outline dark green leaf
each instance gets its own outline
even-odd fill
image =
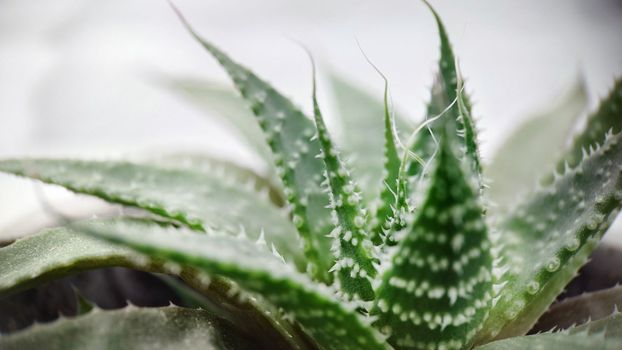
[[[424,200],[405,236],[399,239],[399,244],[392,258],[392,264],[384,274],[372,314],[378,316],[375,326],[388,335],[390,343],[398,349],[446,348],[453,349],[467,347],[471,339],[481,326],[492,303],[492,259],[487,229],[479,196],[479,188],[472,169],[461,157],[453,127],[449,125],[440,136],[440,149],[430,176],[430,184]]]

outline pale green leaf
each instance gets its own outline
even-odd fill
[[[48,324],[38,324],[16,333],[0,336],[0,347],[4,350],[26,350],[44,349],[51,350],[116,349],[121,350],[154,349],[241,350],[257,349],[256,343],[249,337],[226,322],[215,318],[206,311],[176,307],[150,308],[140,308],[129,306],[123,309],[108,311],[95,309],[87,314],[73,318],[63,318]]]
[[[78,193],[96,196],[110,202],[138,207],[167,218],[176,220],[196,230],[212,230],[225,231],[235,235],[244,232],[251,239],[258,239],[262,230],[266,231],[266,239],[269,244],[274,244],[280,253],[290,262],[296,262],[301,269],[305,267],[295,229],[284,211],[273,206],[270,201],[255,190],[255,183],[236,180],[236,173],[226,173],[221,176],[189,170],[178,170],[147,165],[122,162],[28,159],[0,160],[0,171],[11,173],[62,186]]]
[[[331,289],[311,281],[308,276],[299,273],[266,250],[256,244],[224,235],[199,235],[172,228],[150,228],[147,232],[143,226],[125,222],[118,222],[117,226],[79,227],[84,232],[120,244],[128,246],[150,256],[167,260],[232,279],[244,289],[259,294],[297,321],[319,345],[326,348],[349,349],[385,349],[386,346],[380,336],[353,307],[335,298]]]
[[[233,89],[217,82],[205,79],[187,78],[171,78],[169,79],[164,79],[164,84],[168,86],[175,92],[180,94],[188,100],[202,110],[206,111],[210,116],[218,118],[233,128],[242,136],[242,140],[248,145],[250,149],[265,160],[268,165],[272,160],[270,150],[267,146],[262,131],[255,121],[255,118],[244,99]]]
[[[588,100],[584,79],[579,78],[568,92],[556,101],[554,105],[545,111],[532,115],[519,125],[497,150],[486,172],[492,183],[490,191],[491,199],[503,206],[508,204],[519,195],[530,189],[540,177],[551,171],[551,167],[562,154],[560,150],[565,148],[570,134],[578,119],[585,110]]]

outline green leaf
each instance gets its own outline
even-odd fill
[[[175,307],[151,308],[140,308],[129,306],[123,309],[110,311],[96,309],[85,315],[73,318],[62,318],[52,323],[36,325],[22,331],[0,337],[0,349],[11,350],[46,349],[50,350],[91,349],[181,349],[232,350],[257,349],[256,344],[249,337],[225,322],[214,317],[205,311]]]
[[[218,305],[209,309],[214,313],[227,318],[241,328],[263,334],[266,341],[281,347],[305,348],[299,334],[269,305],[256,298],[248,299],[242,302],[238,301],[234,291],[238,288],[229,281],[215,276],[210,277],[198,271],[152,259],[128,249],[113,245],[66,228],[54,228],[23,238],[0,250],[0,297],[14,293],[72,274],[87,270],[117,266],[158,273],[166,273],[180,276],[185,282]],[[116,228],[127,220],[126,225],[135,229],[132,233],[139,236],[161,226],[152,222],[124,219],[115,219],[115,221],[104,220],[81,225],[95,225],[99,228],[114,224]]]
[[[125,245],[151,256],[168,260],[187,266],[191,266],[209,273],[226,277],[238,283],[242,288],[259,294],[279,308],[302,325],[303,329],[322,347],[340,349],[386,349],[382,338],[355,309],[355,307],[335,298],[331,289],[313,282],[305,275],[299,273],[276,257],[252,243],[224,235],[199,235],[164,227],[146,230],[139,225],[119,221],[116,226],[108,226],[79,228],[85,232],[113,242]]]
[[[283,182],[287,199],[290,204],[294,223],[304,242],[304,251],[308,261],[311,275],[322,281],[330,281],[329,268],[334,263],[330,251],[330,241],[325,235],[330,229],[330,212],[326,207],[329,202],[327,194],[322,192],[320,184],[324,166],[322,161],[316,157],[320,150],[319,142],[310,140],[314,133],[313,123],[286,98],[252,72],[237,63],[219,49],[198,35],[180,14],[181,19],[188,30],[195,38],[220,64],[230,76],[239,92],[250,105],[273,153],[277,173]]]
[[[324,161],[326,171],[324,175],[326,188],[329,195],[334,227],[330,235],[333,239],[333,252],[336,263],[331,269],[335,275],[339,288],[346,300],[359,300],[370,301],[374,299],[374,294],[371,283],[372,279],[377,275],[371,251],[373,247],[367,231],[368,216],[361,199],[360,189],[351,177],[345,165],[341,160],[328,132],[321,113],[316,94],[315,69],[314,65],[313,75],[313,103],[316,127],[321,148],[320,158]]]
[[[392,258],[392,264],[382,277],[382,283],[377,292],[377,301],[371,313],[379,318],[374,325],[389,336],[389,342],[398,349],[444,348],[449,349],[466,348],[484,320],[492,303],[492,263],[491,248],[482,208],[479,198],[479,189],[470,166],[462,160],[453,127],[449,124],[440,136],[440,149],[435,161],[427,193],[411,227],[404,237],[399,239],[399,244]]]
[[[241,230],[252,239],[258,239],[261,231],[266,230],[266,239],[270,244],[274,244],[280,253],[289,261],[297,263],[302,270],[305,266],[294,227],[283,210],[276,208],[265,198],[254,190],[254,184],[240,185],[241,181],[236,181],[236,174],[231,172],[220,176],[188,170],[175,170],[148,165],[117,162],[83,161],[69,160],[17,159],[0,161],[0,171],[28,177],[52,184],[60,185],[74,192],[96,196],[110,202],[138,207],[167,218],[176,220],[196,230],[216,230],[239,234]]]
[[[412,192],[417,188],[417,184],[424,170],[424,166],[437,153],[437,144],[434,133],[443,132],[447,125],[452,125],[454,129],[453,134],[460,136],[463,147],[463,152],[469,160],[479,182],[479,187],[483,187],[481,163],[478,148],[476,128],[471,111],[471,104],[468,97],[464,91],[463,80],[445,28],[439,16],[428,2],[424,1],[432,13],[438,26],[440,41],[440,57],[438,65],[438,72],[432,85],[430,102],[428,103],[425,120],[419,125],[409,141],[408,146],[411,151],[407,154],[416,154],[416,158],[412,156],[404,159],[408,162],[403,165],[407,170],[400,173],[400,187],[398,191],[398,212],[408,212],[403,203],[409,202],[403,196],[409,196],[412,203],[412,197],[417,194]],[[400,228],[403,224],[396,227]]]
[[[432,99],[427,111],[434,113],[431,115],[443,113],[441,112],[455,101],[455,104],[448,111],[449,115],[440,119],[435,124],[442,128],[448,121],[457,120],[459,129],[458,132],[463,138],[466,155],[471,161],[477,175],[480,176],[482,172],[477,140],[477,133],[471,111],[471,104],[470,100],[464,91],[463,83],[463,79],[459,70],[458,64],[445,28],[439,16],[430,4],[426,1],[424,1],[432,13],[436,21],[440,38],[439,80],[437,80],[440,85],[440,91],[432,93]]]
[[[608,316],[567,330],[571,334],[578,334],[582,335],[601,334],[606,338],[616,338],[622,341],[622,313],[618,312],[616,307],[615,312]]]
[[[329,76],[343,131],[344,139],[341,144],[345,154],[353,156],[350,160],[354,171],[353,175],[357,182],[362,188],[364,197],[369,203],[378,197],[378,186],[385,187],[383,183],[383,164],[386,160],[387,149],[386,132],[387,105],[383,106],[383,101],[375,96],[361,89],[355,84],[335,72],[331,72]],[[398,132],[406,132],[410,130],[409,122],[400,113],[396,113],[395,126]],[[385,137],[378,131],[385,127]],[[393,203],[396,198],[392,198]],[[385,118],[383,123],[383,114]],[[385,150],[383,155],[383,146]]]
[[[542,330],[550,330],[554,327],[563,329],[578,324],[582,324],[591,320],[597,320],[610,315],[614,309],[622,309],[622,286],[611,288],[574,297],[565,299],[562,301],[552,305],[542,317],[538,321],[536,328]],[[622,327],[619,331],[622,332]]]
[[[519,195],[531,189],[539,177],[550,171],[551,165],[555,164],[566,144],[573,128],[588,104],[587,89],[583,78],[578,78],[571,89],[550,108],[528,118],[522,123],[515,130],[498,149],[489,165],[486,174],[492,181],[490,192],[491,199],[502,206],[506,206]]]
[[[603,145],[594,150],[582,160],[576,168],[568,169],[561,175],[557,175],[553,183],[533,194],[517,207],[515,211],[500,223],[500,242],[505,242],[504,253],[508,270],[500,281],[505,285],[478,340],[481,344],[487,340],[525,334],[548,307],[585,262],[617,215],[622,204],[622,133],[614,135],[608,134]]]
[[[596,144],[602,144],[605,138],[605,134],[610,131],[614,133],[619,133],[622,129],[622,79],[617,79],[609,94],[600,104],[599,108],[589,116],[587,123],[583,131],[574,137],[573,143],[564,160],[568,161],[571,166],[578,164],[581,160],[583,156],[584,150],[588,150]],[[558,165],[558,170],[562,170],[564,166],[563,162]]]
[[[601,335],[570,335],[562,333],[547,333],[542,334],[511,338],[494,342],[474,348],[477,350],[504,350],[527,349],[574,350],[591,350],[595,349],[604,350],[617,350],[622,348],[622,339],[606,338]]]
[[[173,91],[178,93],[202,110],[206,111],[211,116],[220,117],[219,119],[235,129],[252,151],[261,156],[269,165],[272,161],[270,150],[267,146],[262,131],[255,121],[255,117],[249,109],[243,98],[234,90],[222,84],[207,79],[185,78],[166,78],[162,80],[166,86],[170,87]]]
[[[375,245],[379,245],[384,241],[390,241],[391,236],[386,239],[387,233],[393,228],[398,205],[399,179],[401,161],[397,145],[399,141],[396,126],[396,120],[389,107],[388,82],[386,77],[382,75],[385,83],[384,88],[384,160],[383,175],[380,193],[380,205],[375,211],[371,224],[371,236],[372,241]]]

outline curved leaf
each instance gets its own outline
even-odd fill
[[[501,280],[505,285],[478,340],[484,343],[487,339],[500,338],[525,334],[548,307],[585,262],[617,215],[622,204],[622,133],[615,135],[608,134],[603,145],[594,150],[582,160],[576,168],[569,169],[562,175],[558,175],[553,183],[530,196],[509,216],[500,225],[502,231],[500,237],[505,244],[504,253],[508,270]]]
[[[328,271],[334,260],[330,253],[330,241],[326,236],[330,230],[330,212],[326,207],[329,202],[328,195],[322,191],[320,184],[324,168],[323,162],[315,156],[321,151],[318,141],[309,139],[315,134],[312,121],[276,90],[249,70],[234,61],[218,48],[199,36],[180,14],[181,19],[188,30],[194,37],[220,64],[228,73],[241,95],[248,103],[265,135],[273,154],[277,173],[284,184],[286,197],[291,206],[294,223],[304,242],[304,249],[311,275],[320,280],[327,282],[331,280]]]
[[[28,177],[52,184],[60,185],[75,192],[96,196],[110,202],[138,207],[164,217],[176,220],[196,230],[216,230],[238,234],[242,231],[252,239],[257,239],[265,228],[268,242],[275,245],[279,251],[289,261],[297,263],[301,269],[305,267],[294,227],[282,210],[275,207],[252,188],[255,184],[246,187],[236,180],[236,173],[229,173],[221,177],[189,170],[167,169],[149,165],[120,162],[83,161],[69,160],[17,159],[0,161],[0,171]]]
[[[142,225],[118,221],[117,225],[97,227],[96,226],[80,227],[84,232],[117,243],[125,245],[151,256],[161,258],[232,279],[245,289],[259,294],[272,303],[301,324],[304,330],[310,334],[319,345],[326,348],[347,349],[385,349],[386,345],[381,337],[357,312],[353,306],[336,299],[332,291],[313,282],[305,275],[296,272],[291,267],[260,247],[245,240],[238,240],[230,236],[198,235],[170,228],[145,229]]]
[[[256,344],[249,337],[225,322],[214,317],[206,311],[176,307],[152,308],[139,308],[130,306],[123,309],[111,311],[96,309],[82,316],[73,318],[62,318],[50,324],[38,324],[22,331],[0,337],[0,349],[11,350],[46,349],[50,350],[93,349],[178,349],[233,350],[257,349]]]
[[[177,275],[194,288],[210,298],[211,302],[217,302],[219,307],[212,310],[217,314],[226,318],[242,328],[248,328],[265,335],[266,339],[276,346],[289,346],[300,349],[303,343],[292,327],[278,317],[278,313],[269,306],[256,299],[250,299],[240,303],[229,294],[237,288],[228,281],[221,278],[207,276],[192,269],[181,269],[176,265],[167,264],[157,260],[148,258],[129,249],[119,247],[76,232],[67,228],[54,228],[18,240],[6,247],[0,248],[0,297],[27,289],[46,282],[85,270],[107,267],[120,266],[151,272],[166,273]],[[160,226],[153,223],[142,221],[130,221],[146,232]],[[100,227],[111,224],[108,220],[90,224],[96,224]]]
[[[576,81],[571,90],[559,99],[553,107],[530,117],[520,124],[498,149],[488,167],[487,175],[492,181],[490,192],[491,199],[503,206],[510,204],[513,199],[530,189],[535,184],[539,177],[550,171],[552,166],[561,154],[557,154],[565,148],[570,134],[579,117],[586,108],[588,101],[587,90],[584,79],[580,78]]]

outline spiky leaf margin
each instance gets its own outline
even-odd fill
[[[232,279],[245,289],[259,294],[267,300],[283,310],[290,317],[300,323],[304,330],[309,333],[318,344],[326,348],[353,349],[386,349],[387,345],[379,333],[368,325],[368,321],[358,314],[355,307],[335,298],[334,291],[325,286],[313,282],[305,275],[296,272],[293,268],[267,252],[263,252],[254,244],[228,236],[198,235],[169,228],[152,229],[145,231],[143,227],[130,225],[122,222],[115,226],[78,228],[84,232],[112,242],[128,246],[150,256],[166,260]]]

